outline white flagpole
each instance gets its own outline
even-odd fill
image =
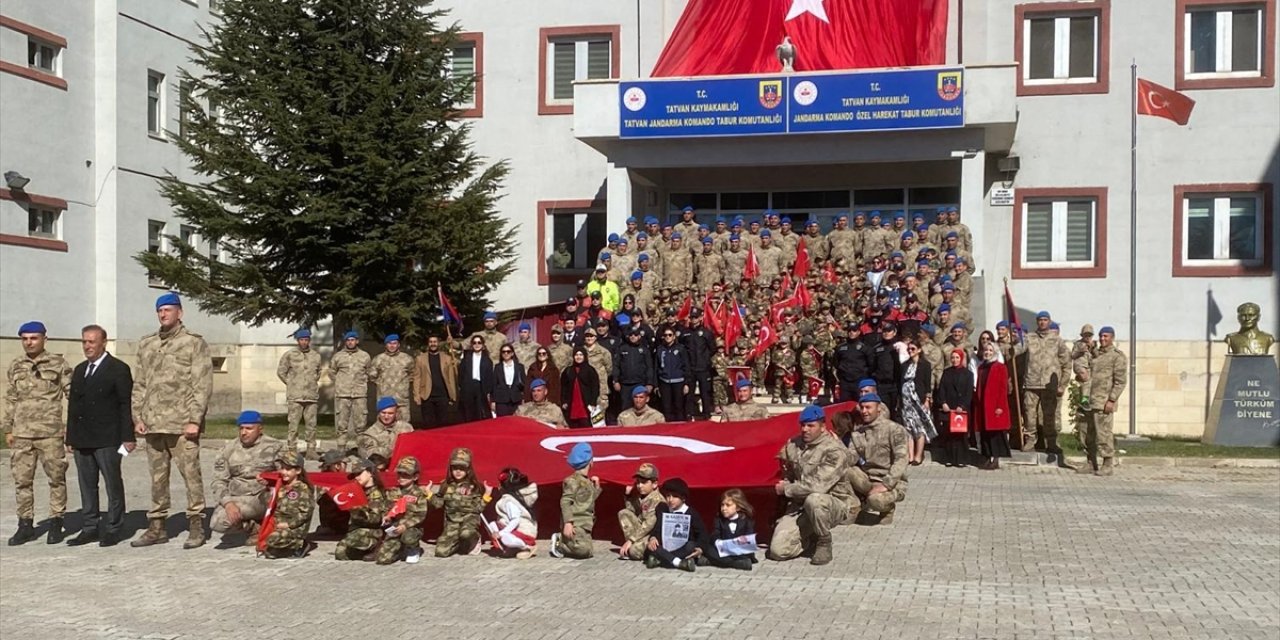
[[[1138,210],[1137,189],[1137,121],[1137,66],[1135,57],[1131,65],[1131,149],[1130,230],[1130,293],[1128,394],[1129,398],[1128,416],[1129,420],[1129,439],[1136,437],[1136,398],[1138,386],[1136,382],[1137,340],[1137,270],[1138,266],[1137,247]]]

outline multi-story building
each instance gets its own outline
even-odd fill
[[[1276,0],[1081,1],[949,0],[944,65],[963,70],[964,123],[950,128],[744,136],[634,138],[623,132],[620,83],[647,79],[690,0],[444,2],[464,33],[452,59],[456,72],[477,74],[474,102],[464,108],[479,153],[513,165],[498,207],[520,230],[520,267],[497,292],[498,308],[528,307],[564,298],[593,265],[588,259],[628,215],[670,216],[692,204],[701,218],[773,209],[826,223],[840,211],[890,210],[931,211],[942,205],[957,205],[974,236],[976,320],[989,327],[1003,314],[1005,280],[1023,311],[1050,309],[1068,338],[1084,323],[1115,326],[1122,350],[1136,337],[1137,428],[1142,433],[1199,435],[1223,359],[1220,338],[1234,327],[1232,310],[1244,300],[1259,303],[1267,331],[1280,326],[1275,191],[1280,179],[1280,93],[1276,88]],[[43,316],[58,337],[74,338],[79,325],[95,320],[130,338],[151,330],[149,301],[155,292],[131,255],[152,248],[153,226],[177,224],[155,189],[155,175],[187,175],[177,151],[151,128],[180,126],[174,78],[207,7],[180,0],[99,2],[88,11],[50,11],[43,2],[15,0],[0,10],[0,169],[31,177],[27,199],[0,201],[0,327]],[[190,322],[224,350],[228,388],[273,365],[287,328],[249,329],[193,313]],[[1183,92],[1197,102],[1188,126],[1156,118],[1138,118],[1136,235],[1131,229],[1130,162],[1134,63],[1139,76]],[[570,269],[552,269],[547,258],[562,240],[576,256]],[[1136,283],[1136,335],[1130,329],[1130,279]],[[1227,318],[1208,324],[1212,304]]]

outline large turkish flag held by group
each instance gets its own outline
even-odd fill
[[[690,0],[650,76],[661,77],[775,73],[781,68],[774,49],[788,36],[797,50],[794,67],[798,71],[937,65],[945,63],[948,0]]]
[[[450,452],[456,447],[471,448],[476,476],[495,485],[502,468],[516,466],[540,487],[536,509],[541,539],[559,531],[561,483],[572,471],[566,461],[569,450],[578,442],[590,442],[596,460],[590,474],[600,477],[603,491],[596,505],[596,521],[593,538],[622,542],[616,513],[623,507],[624,491],[641,462],[656,464],[663,480],[679,476],[691,487],[691,503],[711,525],[719,507],[719,498],[725,490],[736,487],[745,491],[756,512],[756,523],[766,541],[778,505],[774,485],[782,477],[777,455],[787,440],[799,435],[798,413],[791,413],[762,420],[726,423],[704,421],[637,427],[609,427],[573,430],[554,429],[534,420],[518,417],[505,417],[444,428],[403,434],[397,438],[391,466],[405,455],[415,455],[421,466],[420,484],[432,481],[439,485],[447,473]],[[342,474],[311,474],[311,481],[318,486],[338,486],[348,481]],[[433,510],[425,526],[429,538],[440,530],[440,512]],[[852,403],[827,406],[828,423],[836,411],[852,409]],[[389,486],[396,481],[394,473],[385,473],[383,480]],[[493,518],[491,507],[486,517]]]

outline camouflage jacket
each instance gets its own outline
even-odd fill
[[[694,265],[696,273],[696,283],[701,290],[711,289],[712,285],[723,280],[725,275],[725,262],[723,256],[713,250],[712,252],[698,254],[694,259]]]
[[[202,425],[212,393],[213,382],[212,361],[207,343],[200,335],[190,332],[181,324],[166,335],[163,331],[143,337],[138,346],[138,366],[132,394],[132,407],[134,419],[142,422],[150,433],[167,434],[181,434],[186,423]]]
[[[562,410],[558,405],[550,401],[538,402],[528,401],[521,404],[515,412],[515,416],[526,417],[546,423],[561,428],[568,427]]]
[[[397,421],[389,428],[376,421],[365,430],[357,436],[357,445],[360,457],[367,457],[372,454],[376,453],[390,459],[398,435],[412,432],[413,428],[409,423],[402,421]]]
[[[1062,392],[1066,389],[1070,375],[1070,352],[1065,342],[1056,334],[1048,332],[1042,335],[1037,331],[1026,335],[1024,340],[1015,350],[1017,354],[1028,353],[1027,364],[1023,387],[1027,389],[1046,389],[1052,387]]]
[[[571,364],[572,358],[573,348],[569,345],[562,342],[556,342],[547,347],[552,359],[558,370],[562,371]]]
[[[589,532],[594,525],[595,515],[595,502],[602,491],[590,480],[585,471],[575,471],[562,482],[562,495],[560,503],[561,511],[561,523],[572,523],[576,529],[580,528]]]
[[[215,458],[213,469],[214,475],[211,488],[215,501],[223,505],[235,497],[266,497],[268,487],[259,481],[259,473],[273,470],[282,445],[282,441],[263,435],[251,446],[246,447],[237,439],[226,444]]]
[[[905,427],[892,421],[883,412],[878,419],[868,424],[857,425],[852,433],[849,448],[855,454],[853,457],[861,460],[861,467],[869,477],[880,480],[886,488],[893,489],[903,480],[909,463],[907,447],[908,434]]]
[[[536,361],[536,353],[541,348],[540,344],[532,340],[525,342],[518,340],[512,345],[517,360],[526,368]]]
[[[388,508],[402,497],[406,499],[406,508],[405,513],[397,517],[393,522],[398,525],[405,524],[406,530],[420,527],[427,517],[431,502],[431,497],[427,495],[421,486],[415,484],[406,489],[398,486],[386,489],[386,497]]]
[[[1099,348],[1091,363],[1090,379],[1087,385],[1091,409],[1102,410],[1104,404],[1108,401],[1116,402],[1127,386],[1127,357],[1113,345],[1107,348]]]
[[[282,356],[278,365],[277,374],[279,378],[286,386],[286,399],[290,402],[317,402],[319,393],[319,382],[322,365],[321,355],[312,348],[305,352],[296,348],[288,351]]]
[[[483,488],[473,486],[470,482],[464,481],[460,483],[445,483],[438,493],[430,497],[431,506],[444,509],[444,521],[455,524],[475,524],[479,515],[483,510],[485,505]]]
[[[632,427],[662,424],[666,422],[665,416],[655,408],[651,407],[647,407],[643,414],[636,412],[634,408],[629,408],[620,412],[617,418],[618,426],[625,427]]]
[[[379,396],[390,396],[402,403],[409,402],[414,364],[414,359],[402,350],[393,355],[384,352],[372,358],[369,368],[369,379],[376,384]]]
[[[316,502],[312,488],[304,482],[299,480],[288,486],[283,486],[279,489],[274,512],[276,531],[287,530],[304,536],[309,528]]]
[[[366,398],[368,394],[369,371],[371,356],[366,352],[360,349],[348,350],[344,348],[333,355],[329,363],[329,367],[334,386],[335,397],[344,398]]]
[[[810,494],[827,494],[844,502],[853,497],[852,488],[845,475],[849,457],[833,434],[823,432],[812,442],[806,443],[798,436],[788,441],[777,455],[783,466],[783,494],[794,508],[798,508]]]
[[[731,402],[722,408],[722,416],[724,420],[731,422],[764,419],[769,417],[768,410],[762,405],[750,401],[745,403]]]
[[[66,424],[63,418],[63,403],[69,391],[72,374],[72,369],[61,355],[51,353],[46,350],[33,359],[23,355],[12,361],[7,371],[3,413],[3,431],[16,437],[31,438],[55,437],[64,435]]]
[[[383,527],[382,520],[390,504],[386,499],[385,489],[375,486],[365,489],[367,504],[349,510],[349,530],[364,529],[375,529],[380,540]]]
[[[639,520],[639,526],[631,531],[623,531],[626,538],[634,544],[645,541],[651,533],[656,521],[656,510],[659,504],[663,504],[666,500],[656,488],[645,496],[640,496],[638,491],[634,490],[624,498],[624,510],[633,513]]]

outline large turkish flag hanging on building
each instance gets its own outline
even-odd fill
[[[691,0],[651,73],[652,77],[668,77],[768,73],[778,72],[781,67],[774,51],[787,35],[796,49],[794,68],[798,71],[937,65],[945,63],[947,0]]]

